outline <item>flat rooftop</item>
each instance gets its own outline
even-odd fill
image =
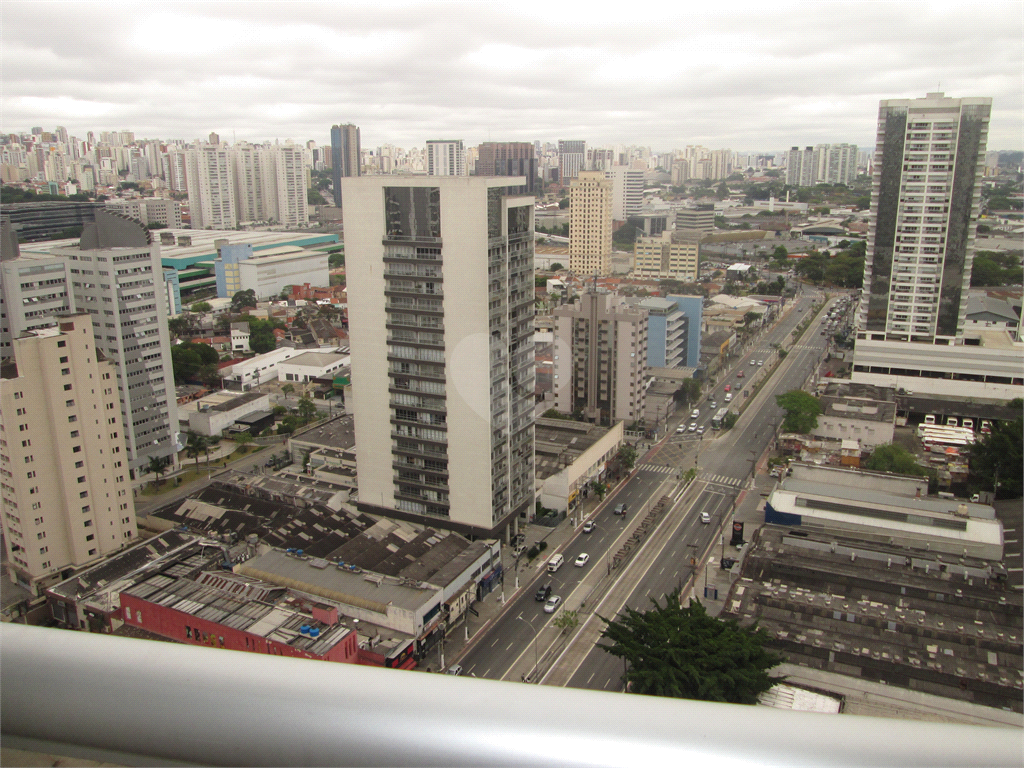
[[[307,432],[291,437],[289,441],[291,445],[299,444],[305,447],[311,446],[332,448],[339,450],[349,450],[355,447],[354,430],[354,420],[352,415],[345,415]]]
[[[332,363],[339,362],[344,362],[348,356],[339,351],[331,352],[327,352],[309,351],[282,362],[280,365],[295,366],[306,366],[316,368],[321,368]]]
[[[584,422],[578,422],[565,419],[555,419],[539,417],[535,422],[535,442],[536,472],[538,479],[543,479],[557,473],[565,466],[571,463],[608,433],[609,428]]]

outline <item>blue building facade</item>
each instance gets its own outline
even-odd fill
[[[241,289],[239,262],[253,258],[253,247],[249,244],[224,244],[218,250],[218,256],[214,261],[217,291],[218,298],[230,298]]]
[[[167,306],[168,316],[181,314],[182,306],[179,277],[176,269],[164,267],[162,270],[163,275],[165,292],[167,299]]]
[[[680,310],[687,319],[687,338],[686,367],[697,368],[700,364],[700,351],[702,320],[703,296],[691,296],[671,295],[667,298],[676,303]]]

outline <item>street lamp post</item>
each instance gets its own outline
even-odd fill
[[[527,623],[534,632],[535,665],[533,670],[535,674],[539,665],[538,642],[539,635],[537,630],[534,628],[532,623],[521,616],[517,616],[516,619]]]

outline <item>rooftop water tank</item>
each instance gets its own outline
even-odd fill
[[[309,633],[310,637],[315,638],[319,637],[320,631],[318,628],[310,628]]]
[[[300,628],[300,634],[303,635],[309,635],[311,631],[311,629],[309,625],[302,625]]]

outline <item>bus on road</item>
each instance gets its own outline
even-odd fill
[[[711,421],[711,428],[715,430],[722,429],[723,423],[729,412],[729,407],[723,407],[716,412]]]

